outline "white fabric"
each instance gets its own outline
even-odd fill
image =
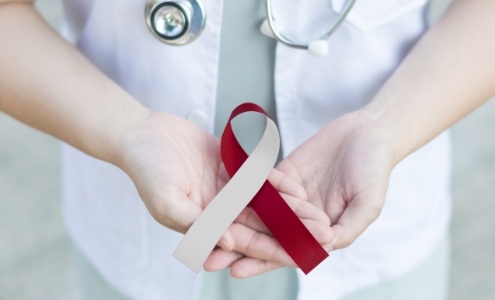
[[[276,52],[275,86],[278,118],[285,154],[289,153],[335,117],[358,108],[370,100],[426,28],[424,17],[425,0],[359,0],[355,10],[330,41],[329,55],[325,58],[318,58],[306,52],[279,45]],[[190,45],[179,47],[167,46],[156,40],[149,32],[144,21],[144,0],[65,0],[68,19],[65,33],[93,62],[137,99],[149,107],[183,116],[202,115],[198,124],[211,132],[213,128],[218,70],[222,0],[204,0],[208,21],[203,35]],[[68,229],[75,243],[109,282],[132,299],[194,299],[198,277],[171,255],[180,240],[180,235],[161,227],[150,217],[130,181],[123,172],[108,164],[91,158],[65,145],[64,150],[64,210]],[[300,276],[300,300],[333,299],[388,278],[395,278],[410,270],[431,253],[446,232],[450,213],[449,196],[449,136],[443,134],[399,164],[393,173],[385,207],[379,219],[349,248],[335,253],[308,276]],[[273,3],[275,16],[282,32],[297,41],[307,42],[315,39],[328,30],[345,0],[277,0]]]

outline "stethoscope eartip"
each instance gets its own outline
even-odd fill
[[[310,42],[308,45],[308,51],[312,54],[319,57],[325,57],[328,55],[329,49],[328,41],[326,40],[317,40]]]
[[[329,48],[327,40],[316,40],[311,42],[307,45],[307,50],[313,55],[320,57],[324,57],[328,56]],[[273,32],[271,28],[267,19],[266,20],[265,18],[260,27],[260,30],[262,34],[268,37],[276,39],[276,37]]]

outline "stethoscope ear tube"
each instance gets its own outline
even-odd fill
[[[328,45],[327,41],[334,32],[338,29],[352,9],[357,0],[347,0],[345,7],[335,23],[330,29],[330,30],[318,39],[305,44],[298,43],[283,34],[277,29],[276,22],[273,16],[271,0],[266,0],[266,21],[262,24],[261,31],[266,35],[275,37],[280,42],[290,47],[300,49],[308,50],[312,54],[317,56],[324,57],[328,54]]]
[[[204,28],[206,21],[206,15],[203,7],[200,2],[193,0],[173,0],[169,1],[153,0],[147,0],[145,8],[145,16],[148,27],[154,36],[162,42],[172,45],[184,45],[189,43],[196,39],[201,33]]]

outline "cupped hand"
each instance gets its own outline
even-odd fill
[[[220,140],[182,118],[165,113],[149,112],[146,119],[128,130],[124,144],[125,151],[118,164],[132,179],[145,205],[155,220],[166,227],[184,234],[207,205],[214,198],[229,179],[220,156]],[[266,259],[276,254],[278,261],[287,263],[291,261],[250,207],[246,208],[223,236],[218,245],[224,250],[210,258],[207,263],[208,267],[216,270],[228,267],[232,262],[232,257],[248,256],[254,259]],[[286,199],[311,232],[324,243],[328,243],[332,238],[328,217],[318,209],[306,201],[306,194],[302,186],[288,176],[277,170],[273,170],[269,177],[271,183]]]
[[[329,246],[334,250],[349,246],[367,227],[379,217],[385,198],[391,172],[396,163],[392,147],[386,132],[372,125],[365,116],[358,112],[354,112],[343,116],[333,121],[289,155],[277,168],[283,172],[289,175],[303,185],[308,195],[308,200],[321,209],[329,216],[336,237]]]
[[[372,125],[366,116],[360,112],[355,112],[343,116],[330,123],[295,150],[277,166],[278,170],[303,186],[307,194],[308,201],[323,211],[329,217],[334,236],[333,240],[326,246],[327,250],[335,250],[349,246],[369,225],[377,219],[383,206],[391,172],[396,163],[394,154],[386,131]],[[250,258],[241,258],[232,264],[231,272],[239,277],[248,277],[266,272],[285,265],[272,259],[261,260]]]

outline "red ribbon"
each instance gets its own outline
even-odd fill
[[[287,253],[304,273],[307,274],[327,257],[328,253],[324,249],[312,235],[267,179],[262,187],[249,204],[257,214],[268,229]],[[232,177],[237,171],[248,157],[248,156],[237,140],[233,131],[231,123],[232,119],[241,114],[247,112],[257,112],[269,117],[265,111],[259,106],[253,103],[243,103],[233,110],[221,138],[221,153],[222,159],[228,174]]]

